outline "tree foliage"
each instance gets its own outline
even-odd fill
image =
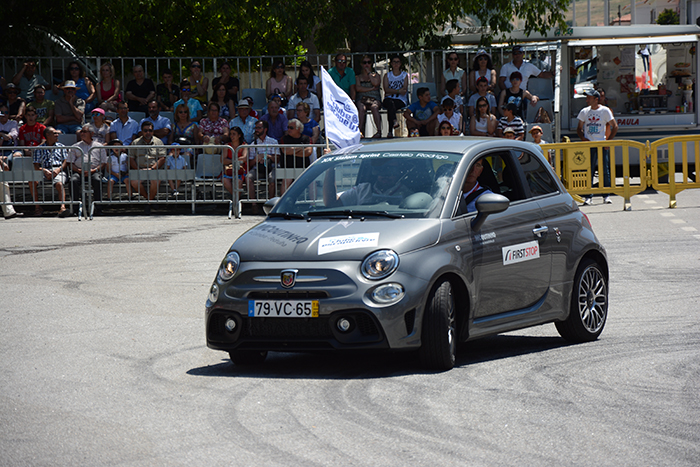
[[[17,0],[5,0],[5,18],[11,18],[9,28],[0,28],[0,41],[3,45],[4,55],[44,55],[41,31],[48,31],[67,40],[80,55],[123,56],[237,56],[290,54],[298,52],[304,40],[312,39],[319,51],[330,53],[347,44],[352,51],[402,50],[423,47],[446,47],[451,40],[439,34],[440,28],[468,15],[477,19],[488,31],[482,41],[507,38],[514,17],[524,20],[526,32],[545,32],[553,26],[563,26],[567,0],[415,0],[409,3],[397,0],[319,0],[315,2],[296,0],[241,0],[234,2],[227,0],[127,0],[101,2],[93,0],[74,0],[67,2],[21,2]]]
[[[676,24],[680,24],[680,16],[675,10],[671,9],[664,9],[658,16],[656,20],[657,24],[666,25]]]

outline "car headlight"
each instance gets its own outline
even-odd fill
[[[367,279],[374,280],[382,279],[392,274],[397,268],[399,264],[399,257],[393,250],[379,250],[371,254],[364,259],[361,266],[362,273]]]
[[[221,265],[219,270],[218,277],[221,282],[229,281],[236,273],[239,267],[240,263],[240,259],[239,254],[233,251],[228,253]]]

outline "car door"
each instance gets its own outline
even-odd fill
[[[515,319],[519,314],[536,310],[538,304],[545,298],[549,285],[551,269],[551,253],[542,249],[547,237],[547,227],[543,221],[542,210],[523,182],[524,178],[518,159],[521,152],[502,151],[497,153],[487,154],[485,158],[491,166],[498,182],[498,190],[512,201],[509,208],[502,213],[490,215],[480,230],[472,233],[476,299],[473,316],[475,320],[503,318],[506,322],[511,316]]]

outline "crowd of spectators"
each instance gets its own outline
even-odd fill
[[[0,79],[0,136],[3,146],[47,146],[59,144],[53,136],[76,133],[77,146],[140,144],[182,146],[143,154],[105,152],[99,163],[90,169],[104,172],[110,179],[109,196],[113,184],[124,181],[129,168],[189,167],[194,163],[186,144],[226,144],[232,148],[226,156],[224,184],[228,191],[233,192],[235,176],[239,189],[246,180],[251,191],[252,181],[267,178],[270,184],[268,195],[273,196],[277,188],[272,181],[275,167],[305,167],[312,161],[304,146],[321,142],[322,93],[320,80],[309,61],[302,61],[295,79],[288,74],[283,60],[274,61],[265,88],[268,105],[258,114],[252,107],[252,97],[239,99],[240,81],[234,76],[229,61],[219,62],[219,75],[211,80],[203,73],[202,62],[193,59],[185,79],[177,83],[172,69],[163,68],[158,85],[147,76],[143,66],[138,64],[131,69],[133,76],[123,87],[111,62],[103,62],[99,69],[100,81],[92,82],[79,62],[71,61],[65,70],[63,82],[52,86],[37,72],[37,60],[28,59],[10,80]],[[371,113],[376,129],[373,138],[382,138],[380,109],[386,109],[388,122],[387,138],[395,137],[398,111],[402,111],[410,136],[448,136],[465,134],[479,136],[524,138],[526,107],[538,103],[538,97],[526,89],[530,77],[551,78],[551,73],[523,60],[523,47],[513,46],[511,60],[496,71],[489,53],[484,50],[477,51],[469,72],[461,67],[458,52],[446,53],[446,65],[436,84],[437,96],[432,96],[429,87],[417,87],[414,102],[409,103],[409,75],[404,68],[403,57],[397,53],[389,58],[389,72],[377,73],[372,55],[363,55],[356,71],[350,66],[347,53],[336,54],[329,76],[357,105],[361,132],[365,130],[367,113]],[[279,144],[300,144],[298,150],[238,150],[241,144]],[[138,182],[128,184],[129,190],[151,199],[155,196],[153,185],[148,191]],[[64,163],[73,168],[71,181],[75,187],[82,171],[77,161],[68,157]],[[44,170],[46,178],[56,167],[34,157],[37,170]],[[244,163],[237,175],[232,173],[233,157]],[[67,181],[56,175],[53,179],[57,188]],[[31,155],[19,152],[9,152],[10,158]],[[179,182],[170,184],[171,192],[178,193]],[[143,112],[146,116],[135,121],[133,112]],[[281,189],[285,190],[291,180],[284,180]],[[52,164],[60,158],[52,156]]]

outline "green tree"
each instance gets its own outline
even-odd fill
[[[664,9],[658,16],[656,22],[658,24],[665,25],[676,24],[680,24],[680,19],[679,15],[675,10],[671,9]]]

